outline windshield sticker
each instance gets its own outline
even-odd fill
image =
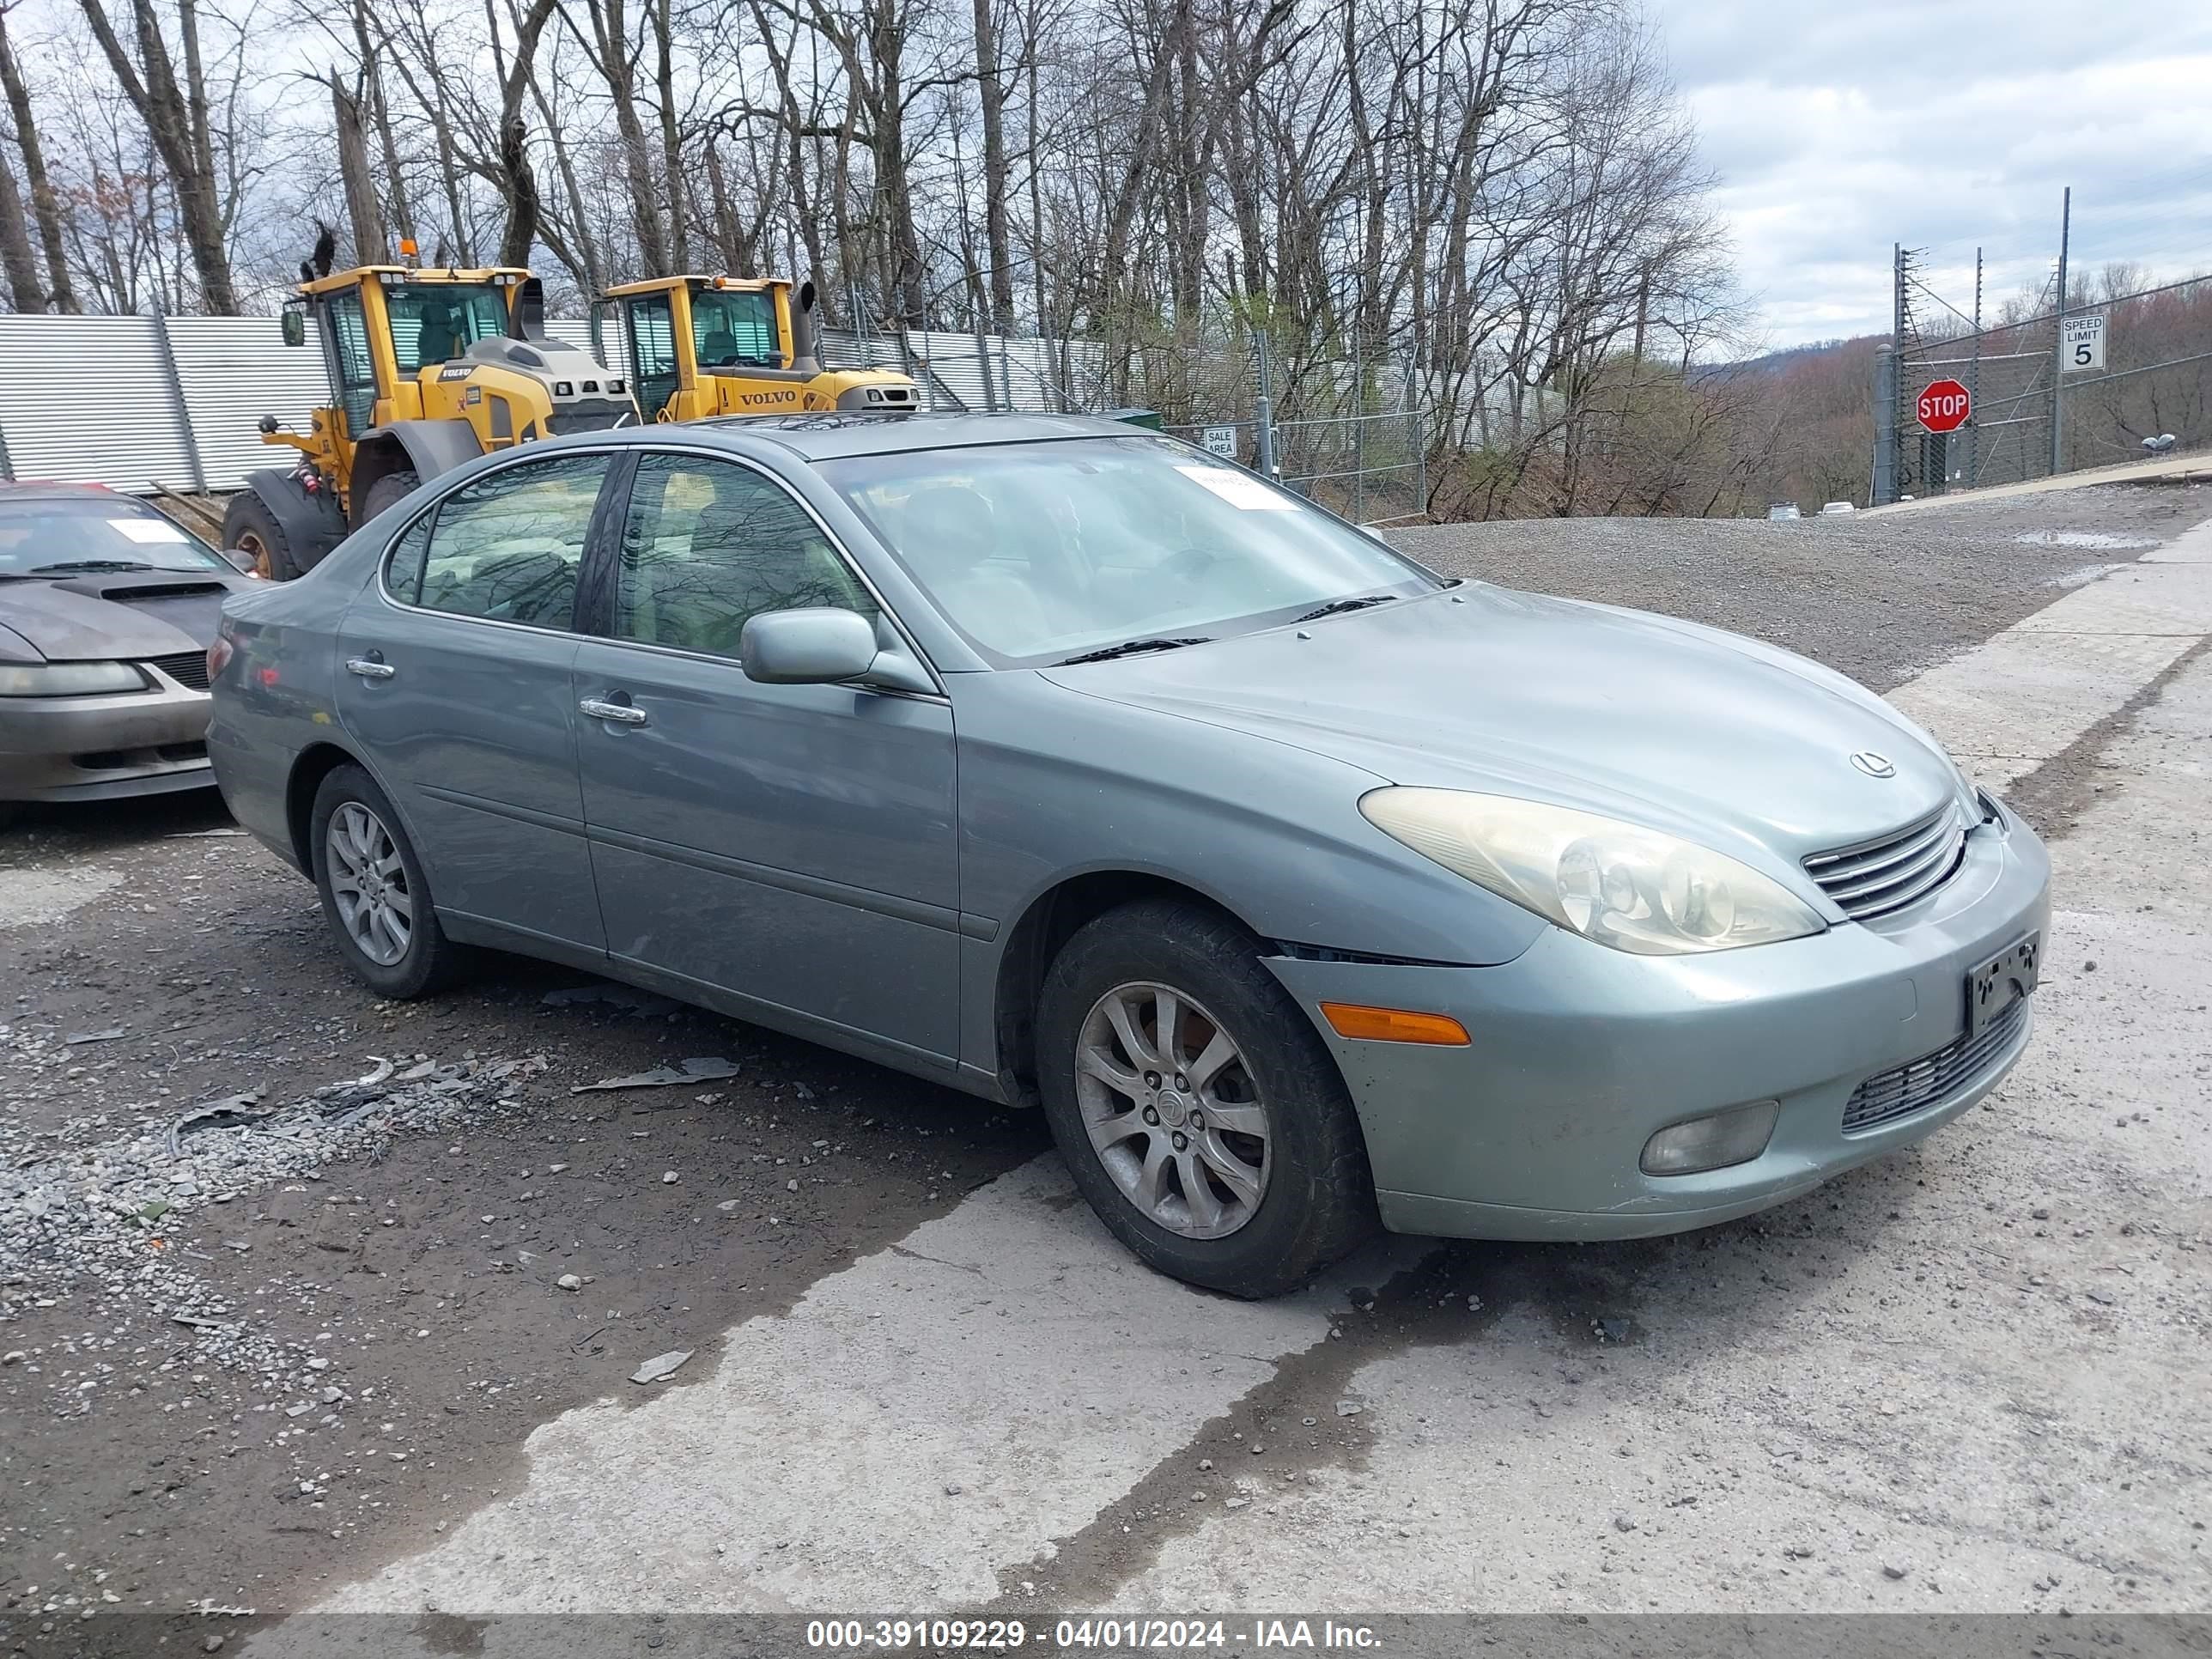
[[[110,527],[132,543],[144,545],[183,544],[188,539],[179,527],[163,520],[136,518],[122,518],[107,520]]]
[[[1299,504],[1295,499],[1243,472],[1226,468],[1202,465],[1178,465],[1176,470],[1240,509],[1249,511],[1295,510]]]

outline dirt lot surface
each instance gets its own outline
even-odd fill
[[[1716,525],[1601,521],[1432,527],[1404,540],[1438,568],[1692,617],[1801,649],[1886,690],[2053,831],[2059,908],[2032,1054],[1996,1101],[1929,1141],[1765,1216],[1680,1238],[1583,1249],[1389,1241],[1300,1295],[1257,1308],[1200,1295],[1146,1273],[1114,1248],[1075,1199],[1037,1121],[754,1029],[507,958],[433,1002],[384,1005],[341,971],[308,884],[232,830],[212,797],[30,815],[0,836],[0,1651],[286,1653],[281,1614],[379,1612],[378,1652],[507,1651],[441,1620],[553,1611],[1322,1610],[2212,1611],[2212,954],[2205,830],[2212,729],[2212,489],[2102,488],[1863,520]],[[2033,731],[2013,754],[1977,741],[1958,692],[2086,640],[2127,645],[2021,694]],[[675,1086],[577,1091],[692,1058],[730,1061],[732,1074]],[[629,1380],[648,1358],[690,1355],[665,1382]]]
[[[1930,504],[1906,516],[1806,518],[1793,521],[1593,519],[1441,526],[1395,532],[1394,540],[1433,568],[1512,586],[1673,614],[1765,639],[1813,656],[1881,691],[2018,622],[2065,591],[2189,528],[2212,511],[2212,488],[2104,486],[2047,495]]]

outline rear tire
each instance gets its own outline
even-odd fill
[[[420,485],[420,474],[413,469],[399,469],[386,474],[375,481],[365,493],[356,521],[356,526],[366,523],[403,499]]]
[[[253,557],[257,573],[267,580],[281,581],[294,580],[304,572],[281,522],[258,492],[250,488],[233,496],[226,507],[222,532],[225,547],[246,552]]]
[[[409,1000],[428,994],[448,982],[460,964],[462,951],[446,938],[438,922],[426,878],[388,798],[362,767],[346,763],[332,769],[318,788],[309,821],[313,872],[325,914],[348,968],[368,986],[388,999]]]
[[[1104,914],[1075,933],[1048,969],[1038,1006],[1036,1070],[1046,1115],[1078,1187],[1109,1229],[1144,1261],[1172,1277],[1245,1298],[1267,1297],[1290,1291],[1369,1237],[1378,1227],[1373,1186],[1360,1128],[1339,1069],[1303,1010],[1258,961],[1258,941],[1227,917],[1192,903],[1146,900]],[[1164,1048],[1158,1033],[1165,1010],[1174,1011]]]

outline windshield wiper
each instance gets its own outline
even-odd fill
[[[1335,600],[1315,608],[1296,619],[1301,623],[1315,620],[1333,615],[1352,611],[1389,602],[1398,596],[1390,594],[1370,594]]]
[[[1186,636],[1139,639],[1065,659],[1054,665],[1071,665],[1109,660],[1133,654],[1165,650],[1210,642],[1210,636]]]
[[[83,573],[127,572],[147,571],[174,568],[161,567],[140,562],[94,559],[52,563],[33,567],[30,574],[36,575]]]

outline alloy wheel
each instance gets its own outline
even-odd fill
[[[1150,981],[1116,985],[1096,1002],[1081,1027],[1076,1047],[1076,1095],[1085,1127],[1099,1161],[1127,1200],[1155,1224],[1186,1238],[1212,1240],[1234,1233],[1254,1218],[1266,1191],[1270,1170],[1271,1132],[1268,1114],[1237,1040],[1200,1002],[1172,987]]]
[[[358,801],[343,801],[331,816],[326,835],[329,883],[341,923],[356,948],[378,966],[392,967],[406,956],[413,933],[413,902],[404,861],[391,832],[374,811]]]

